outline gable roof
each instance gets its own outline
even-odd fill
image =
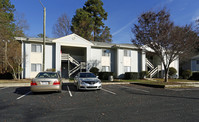
[[[74,33],[60,38],[58,38],[52,41],[52,42],[59,43],[62,45],[71,46],[78,46],[82,47],[91,46],[94,44],[89,41],[81,37],[76,34],[75,35]]]

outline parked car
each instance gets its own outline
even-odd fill
[[[88,72],[80,72],[76,77],[75,75],[74,82],[75,87],[76,85],[77,90],[98,90],[98,89],[100,90],[102,88],[101,81],[99,78],[92,73]]]
[[[31,81],[31,86],[30,88],[32,92],[41,92],[54,91],[61,92],[62,88],[62,80],[59,74],[60,73],[54,72],[41,72],[39,73],[38,73],[36,77]]]

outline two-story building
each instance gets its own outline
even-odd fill
[[[63,78],[68,78],[76,74],[81,71],[89,71],[93,67],[97,67],[100,71],[107,72],[114,72],[118,78],[123,77],[125,72],[134,72],[149,71],[151,77],[162,77],[164,72],[162,64],[158,57],[153,54],[153,52],[145,51],[138,47],[132,44],[116,44],[110,43],[89,41],[75,34],[71,34],[64,37],[59,38],[55,39],[47,38],[45,48],[45,70],[51,69],[55,69],[56,71],[60,72]],[[42,38],[32,38],[16,37],[16,40],[21,42],[22,46],[22,59],[23,61],[22,66],[23,70],[22,77],[25,78],[31,78],[35,77],[38,72],[42,71],[43,53],[43,42]],[[175,68],[179,71],[179,61],[177,60],[170,65]]]

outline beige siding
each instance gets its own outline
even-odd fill
[[[101,59],[102,63],[102,66],[110,66],[110,57],[102,56],[102,61]]]
[[[31,68],[31,64],[42,64],[42,63],[43,59],[42,61],[43,57],[43,56],[41,52],[31,52],[30,57],[30,66]],[[34,78],[38,73],[39,72],[32,72],[30,67],[30,78]]]
[[[131,66],[131,57],[125,57],[124,55],[124,59],[123,63],[124,61],[124,66]]]

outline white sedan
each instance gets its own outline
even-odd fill
[[[74,80],[74,84],[77,88],[77,90],[98,90],[98,89],[100,90],[102,88],[101,81],[99,78],[92,73],[88,72],[81,72],[76,76],[75,76]]]

